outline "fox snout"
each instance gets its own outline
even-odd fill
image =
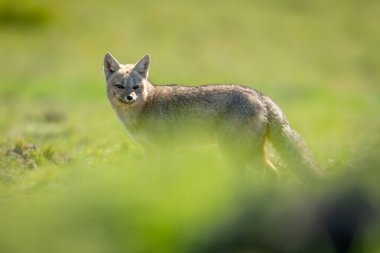
[[[136,101],[137,97],[135,92],[131,92],[130,94],[127,94],[123,96],[119,97],[119,100],[124,103],[131,104]]]

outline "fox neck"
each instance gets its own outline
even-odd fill
[[[148,98],[149,97],[153,95],[156,88],[155,85],[154,85],[147,80],[145,79],[143,80],[144,84],[144,93],[143,91],[144,100],[146,101]]]

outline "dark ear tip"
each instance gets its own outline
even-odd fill
[[[104,59],[108,59],[113,58],[111,54],[109,52],[105,52],[107,53],[105,54]]]

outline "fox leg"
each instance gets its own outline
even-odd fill
[[[267,136],[264,137],[263,146],[263,158],[267,168],[273,173],[275,173],[278,177],[279,175],[279,174],[278,170],[272,162],[270,161],[269,156],[268,146],[269,144],[269,140]]]
[[[250,174],[257,175],[263,175],[262,172],[266,170],[270,163],[269,159],[265,159],[266,156],[264,152],[264,141],[262,136],[261,139],[258,135],[246,134],[242,131],[240,133],[236,133],[229,137],[223,136],[220,138],[218,138],[218,146],[223,158],[233,167],[240,171],[246,171]],[[269,168],[275,168],[273,165]],[[273,171],[272,169],[269,171]]]

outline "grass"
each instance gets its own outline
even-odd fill
[[[228,250],[229,242],[244,226],[231,230],[225,228],[239,224],[239,217],[254,230],[244,230],[256,250],[275,251],[278,246],[287,243],[281,240],[283,231],[273,224],[282,224],[322,242],[319,251],[333,252],[333,236],[318,236],[319,231],[286,223],[289,216],[299,225],[309,216],[320,217],[321,208],[347,202],[345,196],[367,200],[371,209],[359,203],[367,213],[376,213],[379,206],[376,179],[379,160],[376,156],[378,150],[380,101],[378,84],[380,79],[378,16],[380,5],[377,1],[247,1],[241,0],[233,2],[193,1],[189,2],[161,1],[129,2],[125,1],[57,2],[39,0],[0,3],[0,106],[0,252],[206,252],[222,245]],[[191,85],[210,83],[239,83],[258,89],[271,97],[282,107],[292,124],[305,138],[319,161],[329,174],[325,181],[309,185],[287,174],[277,184],[258,178],[242,179],[222,162],[214,150],[193,150],[162,155],[161,159],[142,160],[140,150],[133,145],[106,100],[102,61],[107,50],[124,63],[135,62],[148,52],[152,58],[150,80],[159,83],[183,83]],[[369,219],[352,247],[374,252],[379,250],[377,219]],[[319,250],[305,239],[295,244],[297,249],[282,248],[289,252]],[[269,243],[263,234],[276,238]],[[253,216],[245,218],[245,211]],[[289,242],[295,239],[289,234]]]

